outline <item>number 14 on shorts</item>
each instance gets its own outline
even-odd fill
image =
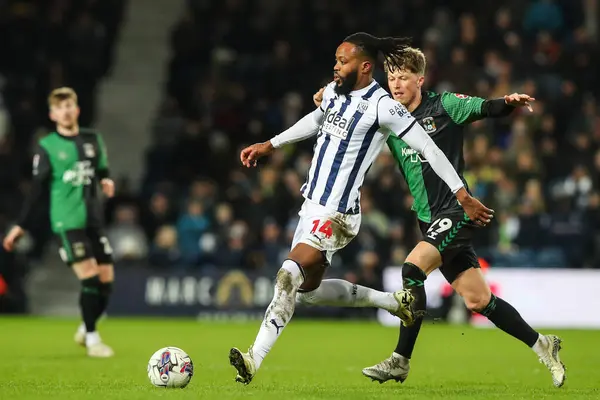
[[[315,235],[317,231],[324,234],[327,239],[331,238],[333,231],[331,226],[332,224],[330,220],[325,220],[323,221],[318,219],[313,221],[313,227],[310,233]]]

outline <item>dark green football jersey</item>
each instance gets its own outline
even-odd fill
[[[106,150],[101,135],[93,131],[81,129],[78,135],[70,137],[62,135],[56,132],[52,132],[40,140],[35,152],[33,162],[33,187],[22,214],[20,225],[24,227],[29,226],[36,222],[29,220],[31,208],[35,205],[44,190],[49,190],[50,196],[50,221],[53,232],[60,233],[68,230],[102,226],[102,209],[99,195],[98,184],[101,179],[108,177],[108,164]]]
[[[465,184],[468,191],[468,186],[463,174],[465,165],[463,154],[464,126],[479,119],[485,118],[481,108],[485,100],[481,98],[446,92],[442,94],[424,91],[421,104],[411,113],[418,122],[444,153]],[[414,201],[412,208],[417,214],[419,219],[428,223],[432,222],[432,217],[444,212],[462,209],[455,196],[443,180],[434,172],[429,163],[403,141],[394,135],[390,135],[387,143],[407,182]]]

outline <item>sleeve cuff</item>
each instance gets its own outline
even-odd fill
[[[101,180],[106,179],[110,177],[109,170],[107,169],[102,169],[98,171],[98,178]]]

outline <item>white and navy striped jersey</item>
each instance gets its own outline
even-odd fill
[[[320,109],[323,114],[320,124],[311,167],[306,182],[301,189],[304,197],[329,209],[348,214],[360,213],[360,190],[367,172],[381,150],[391,132],[401,137],[413,127],[416,121],[401,104],[391,99],[389,94],[374,80],[370,85],[360,90],[353,91],[348,95],[337,95],[334,90],[335,82],[330,83],[325,89]],[[383,123],[388,120],[393,118],[393,123]]]

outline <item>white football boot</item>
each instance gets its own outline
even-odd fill
[[[88,346],[87,347],[87,354],[89,357],[100,358],[108,358],[114,356],[114,352],[112,348],[104,343],[101,342]]]
[[[397,382],[404,382],[408,375],[410,368],[409,359],[393,353],[392,356],[373,366],[365,368],[362,371],[363,375],[374,381],[378,381],[380,384],[390,380],[394,380]]]
[[[539,361],[547,367],[552,376],[554,386],[558,388],[564,385],[566,377],[566,369],[563,363],[562,363],[558,354],[562,347],[561,345],[562,341],[560,338],[554,335],[545,335],[546,341],[547,344],[543,350],[543,354],[539,355]]]
[[[251,382],[256,372],[256,368],[252,353],[252,348],[249,349],[247,353],[242,353],[238,348],[231,348],[229,355],[229,359],[230,363],[237,371],[237,375],[234,381],[242,383],[246,385]]]
[[[404,326],[409,326],[413,325],[415,318],[415,314],[413,311],[412,305],[414,301],[414,296],[407,290],[400,290],[393,293],[394,298],[398,303],[398,308],[393,312],[390,311],[391,314],[396,316],[400,318]]]
[[[74,341],[79,345],[83,347],[87,346],[86,345],[86,332],[85,325],[82,323],[78,328],[74,336]]]

